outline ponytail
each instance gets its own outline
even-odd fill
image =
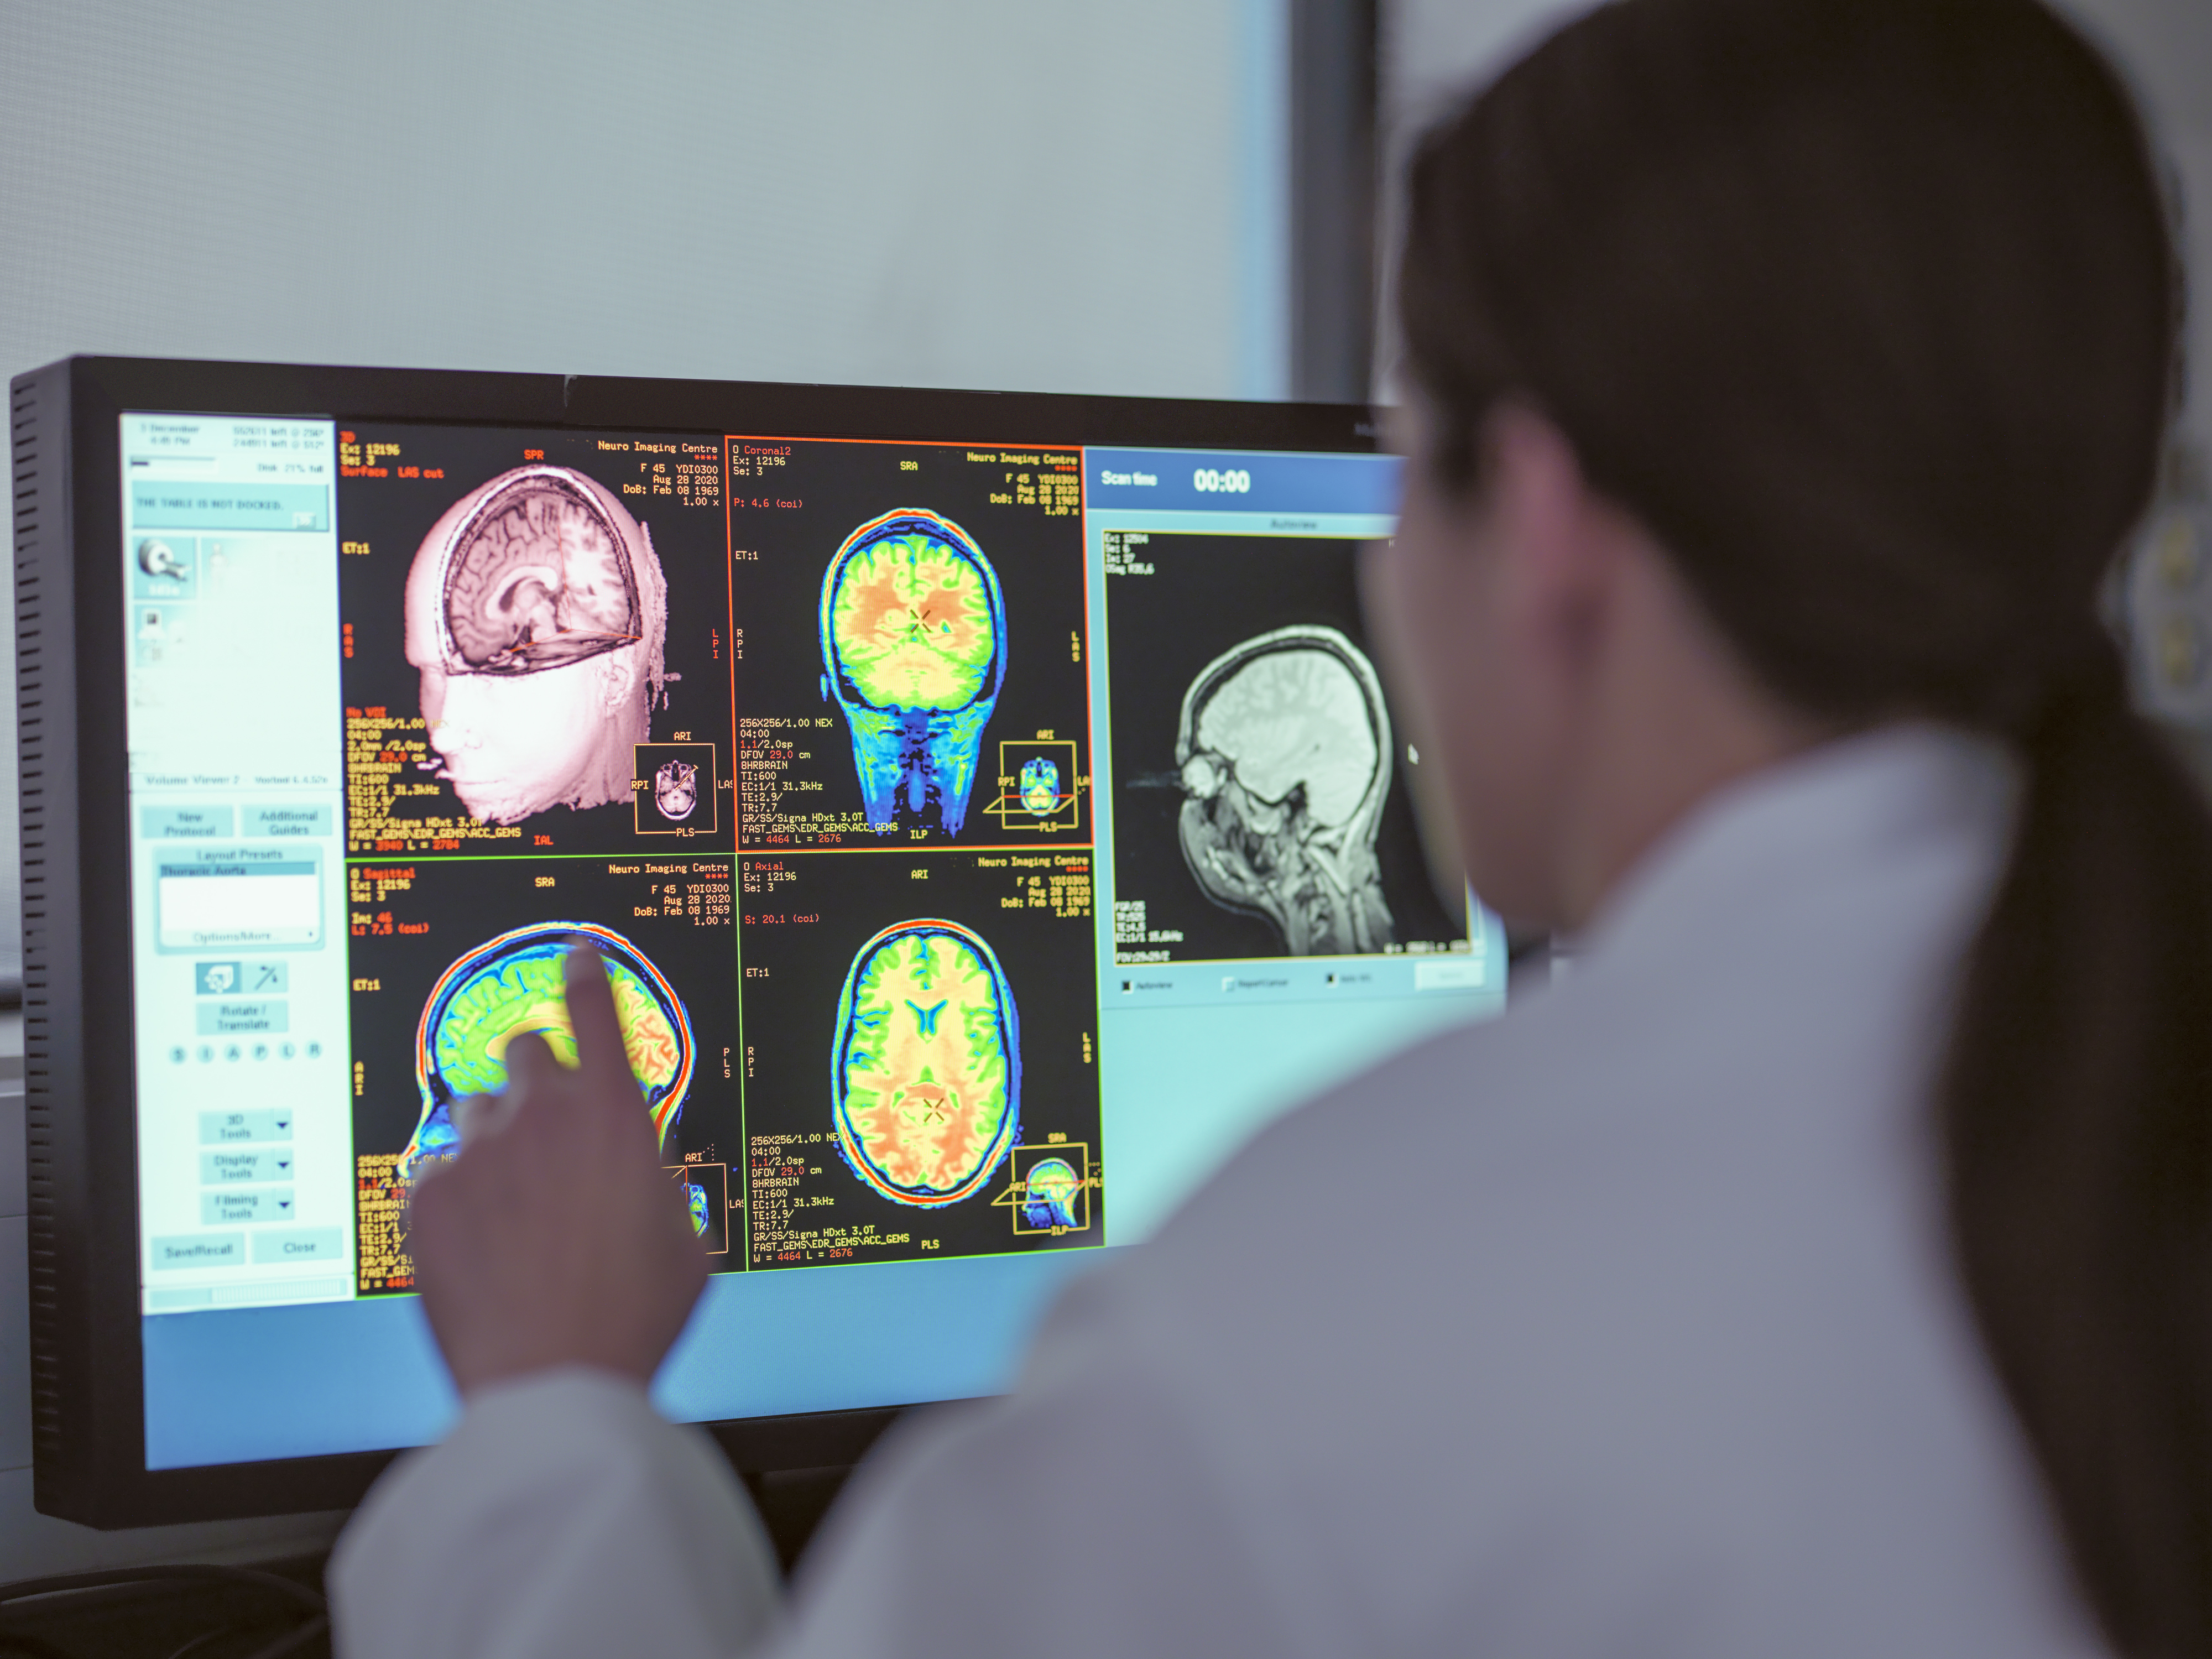
[[[2116,668],[2070,685],[2027,734],[2026,784],[2012,859],[1970,958],[1940,1100],[1955,1249],[1984,1340],[2052,1494],[2081,1585],[2120,1653],[2159,1656],[2212,1653],[2212,833],[2196,787],[2157,734],[2128,708]]]
[[[2004,736],[2023,757],[2024,788],[2012,855],[1967,963],[1936,1102],[1955,1255],[1985,1346],[2032,1447],[2084,1594],[2120,1654],[2212,1659],[2212,822],[2174,755],[2129,705],[2119,659],[2095,619],[2097,594],[2149,500],[2177,375],[2180,283],[2163,204],[2135,107],[2107,64],[2039,0],[1615,0],[1560,31],[1427,140],[1413,166],[1399,303],[1410,366],[1439,418],[1432,465],[1447,485],[1468,486],[1482,419],[1506,397],[1543,408],[1572,441],[1589,479],[1647,525],[1745,663],[1780,697],[1846,725],[1929,715]]]

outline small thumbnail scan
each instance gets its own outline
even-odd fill
[[[340,431],[341,597],[349,854],[369,856],[636,851],[653,838],[708,851],[732,847],[734,760],[728,696],[728,604],[719,443],[715,439],[365,424]]]
[[[563,960],[570,940],[588,938],[605,960],[630,1061],[673,1180],[682,1181],[696,1230],[729,1266],[742,1119],[735,1066],[738,1032],[731,860],[674,855],[356,863],[349,867],[353,1084],[361,1291],[367,1294],[413,1288],[403,1231],[405,1195],[427,1167],[458,1151],[457,1102],[505,1085],[507,1045],[522,1031],[539,1032],[565,1060],[575,1055],[563,988]]]
[[[730,564],[735,625],[742,845],[747,849],[1045,843],[1086,837],[1089,722],[1079,451],[943,443],[834,441],[732,437],[728,441]]]
[[[750,1266],[765,1268],[1075,1247],[1100,1242],[1103,1232],[1091,852],[1079,849],[745,854],[740,857]]]
[[[1394,725],[1359,618],[1352,541],[1310,538],[1110,532],[1104,536],[1108,637],[1111,654],[1112,847],[1116,963],[1131,963],[1449,951],[1468,936],[1464,912],[1447,914],[1430,883],[1401,769],[1414,761]]]

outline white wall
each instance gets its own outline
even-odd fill
[[[372,8],[319,0],[0,0],[0,376],[74,352],[1221,397],[1279,397],[1287,379],[1283,0],[667,0],[651,7],[515,1],[385,0]],[[0,1579],[82,1562],[313,1540],[327,1522],[100,1538],[29,1512],[20,1097],[0,1097]],[[13,835],[0,861],[0,973],[15,943]],[[0,811],[14,813],[13,769],[0,769]],[[11,635],[0,684],[13,688]]]

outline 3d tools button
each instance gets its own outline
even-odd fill
[[[203,1185],[213,1186],[283,1181],[291,1179],[296,1158],[289,1145],[271,1147],[208,1151],[200,1153],[200,1179]]]
[[[206,1111],[199,1114],[199,1141],[204,1146],[291,1140],[294,1118],[290,1109],[237,1111]]]
[[[155,1237],[151,1242],[151,1267],[155,1270],[244,1266],[246,1260],[245,1234],[236,1232]]]
[[[203,806],[149,805],[141,809],[141,835],[147,839],[228,839],[233,835],[234,809],[228,805]]]
[[[228,1191],[211,1191],[202,1194],[201,1212],[204,1224],[279,1221],[290,1221],[296,1214],[293,1188],[287,1187]]]
[[[342,1229],[333,1227],[276,1231],[255,1234],[252,1240],[252,1261],[258,1266],[289,1261],[312,1261],[327,1263],[343,1259],[343,1244]]]
[[[306,805],[278,803],[250,805],[242,807],[240,834],[246,837],[295,838],[329,836],[333,834],[332,811],[328,804]]]
[[[284,1001],[222,1000],[202,1002],[196,1006],[198,1033],[204,1036],[225,1036],[285,1032],[288,1029],[288,1008]]]

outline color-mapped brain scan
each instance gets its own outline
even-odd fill
[[[1058,765],[1049,759],[1034,757],[1024,763],[1019,775],[1020,800],[1024,809],[1038,818],[1049,817],[1058,811],[1062,802]]]
[[[901,1204],[937,1207],[975,1194],[1006,1157],[1018,1135],[1021,1068],[1018,1017],[1012,989],[990,947],[974,931],[950,921],[917,919],[885,928],[864,944],[854,960],[840,999],[832,1070],[835,1125],[840,1150],[854,1176],[878,1193]]]
[[[1007,662],[1004,605],[996,574],[972,538],[950,520],[921,509],[900,509],[861,525],[838,549],[825,574],[819,617],[826,696],[834,696],[847,716],[867,822],[877,827],[932,825],[954,836],[963,824],[977,769],[982,730],[995,706]]]
[[[540,1033],[562,1063],[574,1064],[577,1048],[565,1004],[563,963],[570,940],[588,938],[605,959],[632,1071],[664,1145],[678,1118],[691,1076],[694,1047],[688,1014],[664,975],[625,939],[598,925],[557,921],[501,933],[452,964],[434,985],[417,1028],[416,1064],[422,1115],[398,1165],[400,1179],[413,1180],[425,1164],[453,1156],[459,1146],[451,1109],[462,1098],[501,1089],[508,1079],[504,1058],[508,1044],[526,1030]]]
[[[1073,1213],[1074,1200],[1084,1184],[1073,1166],[1065,1158],[1052,1157],[1039,1160],[1030,1167],[1024,1184],[1023,1218],[1028,1227],[1074,1229],[1079,1224]]]

